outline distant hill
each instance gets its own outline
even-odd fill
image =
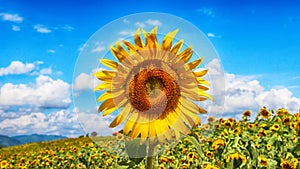
[[[56,135],[47,135],[33,134],[31,135],[22,135],[10,137],[6,136],[0,135],[0,145],[7,147],[16,145],[29,143],[34,142],[40,142],[56,140],[66,138],[68,137]]]
[[[11,137],[6,136],[2,135],[0,135],[0,145],[4,147],[7,147],[17,145],[22,144],[20,141]]]
[[[11,137],[19,141],[23,144],[27,143],[36,142],[50,141],[55,140],[66,138],[67,138],[67,137],[56,135],[43,135],[37,134],[34,134],[30,135],[23,135]]]

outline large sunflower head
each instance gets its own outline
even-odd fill
[[[200,121],[198,114],[207,112],[196,103],[212,97],[206,93],[209,83],[202,78],[207,72],[207,70],[193,71],[202,63],[203,57],[190,62],[193,52],[191,47],[181,50],[183,44],[183,40],[178,41],[173,46],[173,40],[178,30],[168,33],[163,39],[161,43],[158,42],[157,35],[157,26],[149,34],[142,29],[143,39],[140,34],[141,30],[137,30],[134,36],[134,43],[123,40],[121,45],[118,41],[110,47],[111,52],[117,61],[106,59],[101,59],[100,62],[109,68],[108,70],[102,70],[95,73],[96,77],[103,82],[94,89],[102,92],[97,101],[102,102],[98,110],[105,116],[119,109],[117,117],[111,122],[110,127],[115,127],[124,122],[124,134],[134,138],[140,137],[142,144],[148,137],[152,143],[157,138],[159,142],[173,139],[172,132],[178,140],[180,134],[187,134],[194,123]]]

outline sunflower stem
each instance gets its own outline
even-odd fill
[[[155,144],[153,143],[149,143],[148,152],[147,161],[146,165],[146,169],[153,169],[153,164],[154,152]]]

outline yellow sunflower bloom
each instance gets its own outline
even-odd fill
[[[206,110],[198,106],[197,102],[212,98],[209,94],[205,93],[209,84],[203,77],[208,70],[192,71],[200,65],[204,58],[200,58],[189,62],[193,54],[192,48],[188,47],[180,52],[183,45],[183,40],[178,41],[175,45],[172,45],[173,40],[178,31],[176,30],[167,34],[160,45],[157,39],[157,26],[149,34],[143,30],[144,39],[140,36],[141,30],[137,30],[134,36],[134,44],[124,40],[122,41],[123,46],[117,41],[115,45],[110,47],[111,52],[117,60],[117,62],[107,59],[101,59],[100,62],[112,70],[102,70],[95,73],[96,77],[103,82],[94,89],[104,91],[97,101],[102,102],[97,111],[103,112],[103,117],[117,110],[121,110],[118,115],[111,123],[109,127],[113,128],[125,122],[123,133],[133,138],[140,137],[143,144],[149,138],[152,143],[156,137],[160,143],[172,139],[172,133],[175,133],[176,139],[179,139],[180,134],[187,134],[194,124],[200,122],[198,113],[206,113]]]
[[[260,116],[265,119],[268,119],[271,115],[270,111],[268,111],[266,107],[262,107],[264,108],[260,109],[259,113],[259,117]]]
[[[290,162],[286,160],[282,160],[281,164],[280,164],[282,169],[295,169],[295,168]]]
[[[268,159],[266,157],[262,156],[260,156],[259,159],[259,164],[263,166],[268,166]]]

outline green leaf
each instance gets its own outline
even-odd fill
[[[139,164],[147,155],[146,144],[140,144],[140,139],[135,139],[131,141],[126,141],[125,144],[126,152],[130,159],[132,161],[136,164]]]
[[[198,154],[203,158],[204,158],[204,154],[201,148],[199,143],[195,137],[191,136],[187,136],[187,137],[192,144],[193,144],[196,149]]]

